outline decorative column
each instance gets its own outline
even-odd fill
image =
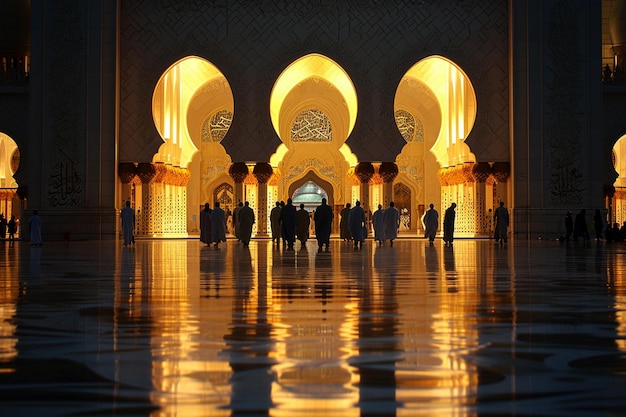
[[[398,174],[398,168],[396,164],[392,162],[382,162],[379,168],[379,174],[383,181],[383,197],[384,207],[388,207],[390,202],[393,201],[393,182]]]
[[[236,207],[239,202],[244,202],[245,200],[244,189],[243,184],[249,172],[248,167],[244,162],[238,162],[232,164],[229,169],[229,174],[233,179],[235,184],[233,192],[234,194],[234,203]]]
[[[475,180],[475,195],[476,223],[477,233],[483,235],[491,235],[493,219],[493,210],[494,206],[493,201],[492,194],[490,195],[487,185],[487,181],[491,175],[491,167],[488,162],[480,162],[472,165],[472,173]]]
[[[360,162],[355,168],[355,174],[360,182],[360,198],[361,206],[365,211],[368,222],[370,220],[369,211],[370,213],[369,202],[370,196],[369,183],[375,172],[375,168],[371,162]]]
[[[153,222],[153,215],[152,211],[153,199],[151,184],[156,176],[156,169],[152,163],[139,163],[137,166],[137,175],[141,181],[141,194],[135,203],[136,217],[137,226],[136,229],[136,234],[146,236],[150,234],[154,231]]]
[[[135,164],[129,162],[127,163],[119,163],[118,168],[118,175],[122,184],[122,188],[121,193],[122,201],[121,203],[123,208],[124,202],[130,199],[132,205],[134,203],[131,198],[132,197],[131,184],[133,180],[137,174],[137,168]]]
[[[273,169],[269,163],[259,162],[253,167],[253,174],[258,181],[257,200],[257,236],[262,237],[268,236],[267,228],[268,220],[268,199],[267,184],[273,173]]]

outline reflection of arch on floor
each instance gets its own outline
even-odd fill
[[[318,176],[313,170],[309,170],[304,176],[298,179],[293,181],[289,186],[288,191],[288,196],[292,197],[295,191],[303,185],[309,181],[316,183],[321,188],[325,191],[328,196],[327,204],[333,207],[334,205],[334,188],[332,184]]]

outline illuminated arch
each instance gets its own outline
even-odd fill
[[[270,116],[275,130],[283,142],[290,148],[290,134],[293,121],[303,112],[312,110],[321,111],[332,121],[334,142],[337,149],[344,143],[354,127],[356,121],[358,105],[356,90],[349,76],[337,63],[325,56],[313,53],[305,56],[295,61],[286,68],[277,79],[270,96]]]
[[[180,60],[167,69],[158,81],[154,91],[152,105],[154,123],[164,142],[152,162],[162,162],[182,167],[187,167],[198,148],[201,141],[203,124],[218,112],[233,112],[234,107],[232,93],[230,86],[224,75],[213,64],[206,60],[195,56],[190,56]]]
[[[475,123],[477,106],[475,91],[467,75],[453,62],[441,56],[430,56],[413,65],[406,73],[398,85],[394,106],[394,113],[408,112],[422,127],[424,141],[428,150],[434,154],[440,167],[447,167],[470,162],[476,162],[476,158],[464,142]],[[396,118],[401,133],[406,134],[406,130]]]
[[[15,141],[9,136],[1,132],[0,133],[0,188],[17,188],[18,184],[13,177],[19,166],[20,159],[20,155],[18,147]]]

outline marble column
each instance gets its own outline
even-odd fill
[[[253,169],[253,174],[258,181],[257,198],[257,237],[268,237],[268,232],[267,228],[268,224],[268,194],[267,183],[273,174],[273,170],[269,163],[263,162],[258,162]]]

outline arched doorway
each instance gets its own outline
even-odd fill
[[[432,203],[441,209],[448,206],[453,202],[457,202],[457,233],[473,236],[481,233],[483,212],[477,214],[475,208],[485,206],[484,201],[488,186],[484,178],[480,182],[472,170],[476,162],[476,158],[465,141],[475,123],[477,103],[473,85],[463,70],[451,60],[441,56],[430,56],[414,64],[405,74],[397,88],[394,105],[394,115],[397,127],[407,143],[396,159],[399,173],[397,181],[404,182],[417,190],[411,206],[411,217],[419,219],[425,207]]]
[[[20,151],[15,141],[9,136],[0,131],[0,214],[6,219],[10,219],[12,215],[19,220],[19,214],[21,210],[21,205],[20,200],[17,194],[18,185],[13,176],[19,167],[20,161]]]

